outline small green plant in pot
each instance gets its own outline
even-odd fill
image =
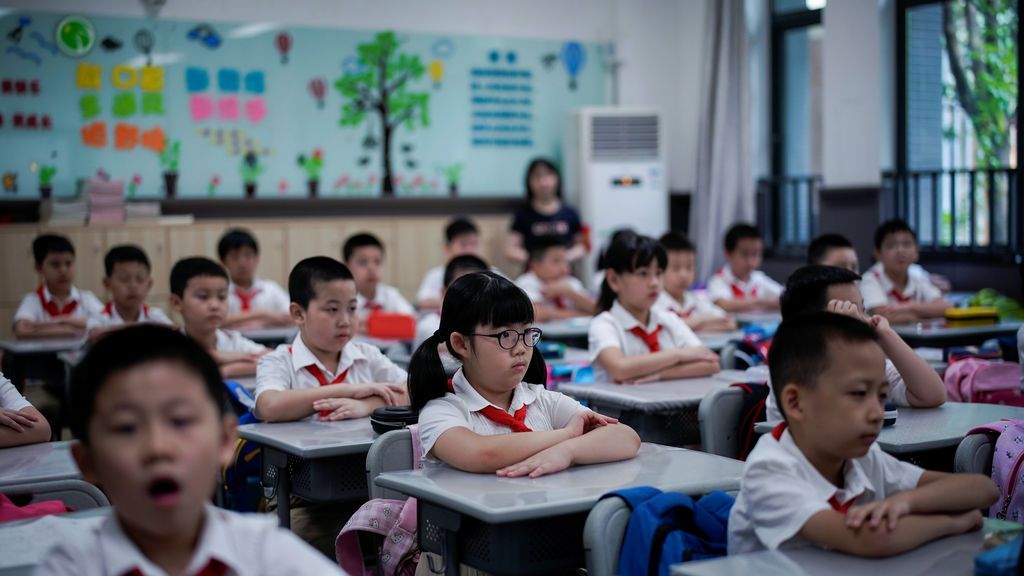
[[[316,148],[310,156],[302,155],[298,156],[297,160],[300,167],[304,169],[307,175],[307,180],[309,195],[312,198],[317,197],[320,174],[323,167],[323,156],[321,148]]]
[[[259,158],[255,152],[250,151],[245,154],[241,165],[240,171],[245,187],[245,198],[252,198],[256,197],[258,178],[265,171],[265,167],[259,164]]]

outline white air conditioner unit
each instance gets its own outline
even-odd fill
[[[598,254],[614,231],[626,227],[656,238],[669,228],[669,204],[663,140],[658,113],[648,110],[594,107],[576,109],[572,114],[564,152],[566,163],[564,190],[569,202],[578,207],[583,222],[590,227],[593,248],[583,271],[584,283],[592,285]]]

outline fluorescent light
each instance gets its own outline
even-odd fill
[[[248,38],[271,32],[280,28],[280,25],[272,23],[252,23],[239,26],[226,33],[227,38],[237,39]]]
[[[816,10],[825,8],[826,4],[827,4],[827,0],[806,0],[806,5],[808,10]]]

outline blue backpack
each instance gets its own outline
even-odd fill
[[[727,534],[728,518],[735,499],[724,492],[714,491],[695,501],[684,493],[664,492],[652,487],[640,487],[616,491],[606,495],[620,497],[629,505],[631,512],[619,559],[619,573],[628,576],[667,576],[670,572],[670,566],[677,563],[725,556],[727,549]]]
[[[262,454],[261,445],[239,438],[236,442],[234,454],[230,462],[222,468],[221,482],[224,507],[243,512],[253,512],[260,511],[263,505],[262,488],[260,481],[262,470]],[[255,406],[255,401],[247,390],[236,381],[225,381],[228,392],[228,399],[234,413],[238,416],[239,424],[246,424],[258,421],[252,411]]]

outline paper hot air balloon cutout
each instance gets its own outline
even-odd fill
[[[576,79],[586,60],[586,55],[584,47],[579,42],[567,42],[562,46],[561,59],[563,64],[570,78],[569,88],[576,91],[577,85]]]
[[[436,89],[440,88],[444,72],[444,66],[442,61],[438,60],[433,60],[428,67],[428,71],[430,76],[433,81],[434,88]]]
[[[310,80],[308,84],[308,89],[310,93],[315,100],[319,109],[324,109],[324,102],[326,87],[326,83],[323,78],[318,77]]]
[[[288,55],[292,45],[292,37],[286,32],[280,32],[275,39],[275,46],[281,56],[281,63],[283,65],[288,63]]]

